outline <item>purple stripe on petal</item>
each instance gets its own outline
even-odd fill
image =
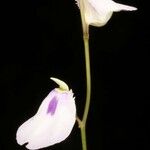
[[[55,113],[58,101],[56,97],[53,97],[50,102],[47,110],[47,113],[51,113],[49,114],[54,115],[54,113]]]

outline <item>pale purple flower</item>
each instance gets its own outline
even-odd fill
[[[75,103],[72,90],[69,90],[67,85],[62,81],[58,79],[54,78],[51,79],[55,81],[55,82],[59,84],[59,88],[56,88],[50,92],[46,98],[44,99],[39,108],[36,114],[20,126],[17,131],[16,137],[18,144],[22,145],[27,143],[26,148],[33,150],[38,149],[39,149],[53,145],[62,141],[66,139],[70,134],[75,123],[76,117],[76,110]]]
[[[130,6],[122,4],[117,3],[111,0],[82,0],[82,1],[84,2],[84,10],[85,20],[88,25],[98,26],[100,26],[98,27],[103,26],[108,22],[111,17],[113,13],[114,12],[123,11],[121,10],[126,11],[132,11],[137,10],[137,8]],[[74,1],[76,1],[78,6],[80,7],[80,2],[81,0],[77,0]]]

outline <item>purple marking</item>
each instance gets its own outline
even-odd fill
[[[54,113],[55,113],[58,101],[56,98],[57,97],[53,97],[50,102],[47,110],[47,113],[51,113],[49,114],[54,115]]]

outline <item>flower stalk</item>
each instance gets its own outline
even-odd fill
[[[89,45],[89,37],[88,35],[84,33],[83,37],[84,41],[85,58],[86,72],[86,99],[84,111],[82,121],[81,120],[82,124],[81,126],[80,124],[81,136],[82,144],[82,148],[83,150],[87,150],[86,135],[86,125],[89,109],[90,105],[91,93],[91,78],[90,63]]]
[[[98,27],[103,26],[108,22],[114,12],[123,11],[121,10],[128,11],[133,11],[138,9],[135,7],[130,6],[122,4],[117,3],[111,0],[76,0],[78,7],[79,5],[80,10],[82,25],[83,33],[84,49],[85,57],[86,75],[86,99],[84,111],[82,120],[81,121],[78,117],[77,119],[81,132],[82,148],[83,150],[87,150],[86,135],[86,125],[89,109],[90,105],[91,93],[91,79],[90,62],[89,43],[89,25],[98,26]]]
[[[84,111],[82,120],[76,120],[78,121],[81,133],[82,146],[82,150],[87,150],[86,133],[86,125],[89,109],[90,105],[91,93],[91,76],[90,65],[90,61],[89,44],[89,25],[86,23],[84,14],[85,6],[85,0],[80,0],[79,3],[80,7],[80,11],[82,24],[83,35],[84,47],[85,60],[86,74],[86,98]]]

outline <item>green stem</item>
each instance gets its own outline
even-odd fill
[[[86,23],[84,14],[85,12],[86,2],[85,0],[81,0],[79,1],[80,9],[82,24],[83,32],[84,48],[85,58],[86,74],[86,99],[84,111],[82,121],[79,121],[79,118],[78,121],[81,132],[82,148],[82,150],[87,150],[86,135],[86,125],[89,109],[90,105],[91,93],[91,79],[90,62],[89,45],[89,27]]]
[[[84,112],[82,120],[83,124],[87,125],[86,124],[87,118],[89,110],[90,105],[91,91],[91,76],[90,65],[90,61],[89,46],[89,38],[86,36],[84,36],[84,40],[85,54],[85,58],[86,72],[86,87],[87,85],[86,90],[86,101],[85,105]]]
[[[85,126],[81,128],[80,127],[81,134],[82,146],[82,150],[87,150],[86,136],[86,131],[84,130],[86,130]]]
[[[86,73],[86,98],[85,106],[83,116],[81,123],[83,123],[80,126],[81,133],[82,147],[83,150],[87,150],[86,135],[86,125],[89,109],[90,105],[91,89],[91,78],[90,65],[90,61],[89,46],[89,39],[87,34],[84,34],[84,41],[85,57]]]

